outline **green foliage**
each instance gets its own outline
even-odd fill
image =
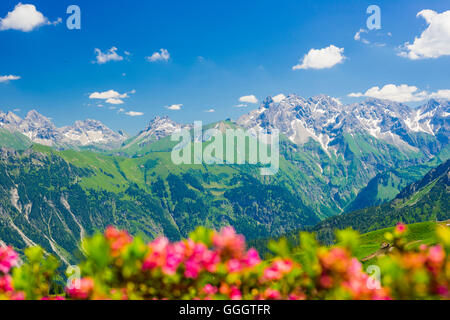
[[[13,279],[14,289],[24,293],[26,299],[33,300],[49,296],[56,293],[57,288],[56,284],[57,276],[56,272],[59,266],[58,260],[52,255],[45,256],[44,250],[39,247],[33,247],[25,249],[25,255],[26,261],[21,267],[13,269]]]
[[[257,251],[246,247],[244,238],[228,227],[218,232],[200,228],[193,232],[191,238],[171,244],[166,238],[160,238],[146,244],[141,237],[132,238],[128,233],[111,227],[107,229],[104,235],[98,234],[84,240],[82,246],[86,252],[86,258],[80,265],[82,279],[72,278],[65,290],[68,295],[52,290],[58,263],[54,257],[45,255],[40,247],[26,249],[26,263],[14,268],[16,256],[9,248],[0,252],[0,267],[13,266],[13,287],[8,284],[9,275],[0,273],[0,297],[8,299],[46,299],[111,300],[174,299],[180,300],[205,299],[243,299],[247,300],[273,299],[350,300],[389,299],[409,300],[414,299],[450,299],[450,231],[449,227],[439,226],[436,230],[437,245],[430,246],[422,245],[418,248],[408,246],[407,236],[409,232],[407,226],[400,224],[393,229],[385,232],[385,240],[392,243],[392,250],[373,261],[380,268],[379,279],[370,276],[364,272],[361,263],[352,255],[351,250],[357,249],[360,236],[352,230],[339,231],[337,235],[338,244],[332,247],[322,247],[311,233],[300,233],[300,247],[292,248],[286,240],[269,243],[274,255],[270,261],[261,261]]]
[[[318,234],[318,238],[324,243],[334,243],[334,230],[340,229],[351,228],[363,233],[393,226],[400,222],[409,224],[427,221],[444,221],[450,219],[450,195],[448,191],[450,186],[450,182],[448,173],[450,169],[450,159],[437,168],[432,170],[421,180],[407,187],[392,201],[386,204],[376,207],[368,208],[324,220],[312,229]]]

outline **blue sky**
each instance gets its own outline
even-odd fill
[[[424,99],[435,96],[447,97],[450,86],[450,54],[445,31],[440,46],[430,53],[419,42],[411,49],[401,48],[407,43],[411,44],[432,24],[435,31],[450,26],[443,13],[450,9],[449,2],[436,0],[418,1],[413,0],[379,1],[348,0],[284,1],[263,0],[253,1],[107,1],[23,0],[22,4],[32,4],[47,20],[28,31],[20,30],[22,21],[4,20],[0,32],[0,111],[20,109],[17,113],[23,117],[32,108],[51,118],[57,126],[68,125],[79,119],[92,118],[100,120],[113,129],[123,129],[133,134],[141,130],[154,115],[167,115],[179,122],[203,121],[208,122],[237,117],[257,107],[250,99],[238,100],[244,96],[255,96],[260,103],[266,96],[295,93],[307,97],[323,93],[339,98],[345,104],[363,99],[369,89],[379,86],[374,95],[392,94],[408,104],[417,105]],[[335,46],[342,60],[331,67],[294,69],[312,49],[323,49]],[[81,8],[81,30],[69,30],[66,26],[66,9],[73,3]],[[370,15],[365,12],[369,5],[378,5],[381,10],[381,29],[368,31],[366,22]],[[6,19],[19,2],[10,0],[1,0],[0,17]],[[96,49],[105,54],[111,49],[123,60],[98,63]],[[164,48],[170,57],[155,59],[148,58]],[[124,104],[112,104],[103,99],[92,99],[94,92],[100,97],[119,95],[109,101]],[[416,15],[424,9],[433,10],[436,14]],[[364,28],[360,40],[355,40],[355,33]],[[442,37],[430,29],[429,37]],[[181,105],[178,110],[168,110],[172,105]],[[424,17],[434,18],[432,23],[427,22]],[[388,83],[394,87],[382,89]],[[415,53],[424,54],[414,59]],[[352,93],[360,98],[348,97]],[[21,77],[15,80],[6,76]],[[244,104],[248,107],[234,107]]]

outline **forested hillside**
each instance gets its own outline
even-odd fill
[[[391,202],[376,207],[372,207],[345,214],[327,219],[318,224],[313,230],[317,233],[320,240],[326,243],[331,243],[334,238],[333,234],[335,229],[344,229],[350,227],[363,233],[375,230],[393,226],[399,222],[408,223],[412,223],[430,221],[442,221],[450,219],[450,160],[445,161],[447,162],[428,172],[423,179],[408,186]]]

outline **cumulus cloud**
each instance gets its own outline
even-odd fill
[[[91,93],[89,96],[90,99],[93,99],[104,100],[106,103],[115,105],[124,104],[123,98],[124,99],[129,98],[129,94],[134,94],[136,90],[133,90],[127,93],[122,94],[114,90],[107,90],[109,91]]]
[[[113,47],[105,52],[103,52],[97,48],[95,50],[96,57],[96,61],[94,63],[100,64],[104,64],[111,61],[122,61],[124,58],[117,53],[117,47]]]
[[[129,111],[125,113],[127,115],[132,117],[143,116],[144,114],[143,112]]]
[[[107,90],[109,91],[99,92],[95,92],[91,94],[90,94],[89,98],[92,99],[100,99],[104,100],[114,98],[128,98],[128,94],[127,93],[121,94],[118,92],[114,90]]]
[[[369,89],[364,93],[352,93],[347,96],[352,97],[369,97],[389,100],[402,103],[406,102],[410,102],[421,101],[427,99],[430,95],[425,91],[421,91],[415,86],[411,86],[404,84],[400,85],[388,84],[381,88],[376,86]]]
[[[244,108],[249,106],[246,104],[239,104],[234,106],[236,108]]]
[[[110,98],[106,100],[106,104],[107,103],[115,105],[124,104],[124,101],[122,99],[114,98]]]
[[[438,90],[437,92],[430,94],[430,98],[437,98],[450,100],[450,90],[446,89],[444,90]]]
[[[416,37],[413,43],[405,43],[399,55],[413,60],[431,58],[438,58],[438,57],[450,55],[450,10],[444,12],[440,14],[432,10],[422,10],[416,16],[424,18],[428,26],[419,37]]]
[[[166,62],[170,59],[170,55],[167,49],[160,49],[160,51],[159,52],[155,52],[150,56],[145,58],[149,61],[152,62],[164,61]]]
[[[214,113],[215,111],[215,109],[209,109],[204,111],[207,113]]]
[[[177,111],[182,109],[181,108],[183,107],[183,104],[172,104],[174,105],[167,106],[165,107],[169,110]]]
[[[0,31],[7,30],[16,30],[26,32],[30,32],[44,25],[56,25],[62,22],[62,18],[58,18],[55,22],[50,22],[42,13],[38,11],[34,5],[30,4],[24,4],[20,3],[15,6],[14,11],[8,12],[5,18],[0,18]]]
[[[258,103],[258,100],[255,95],[246,95],[248,96],[243,96],[239,98],[239,101],[245,103],[249,103],[254,104]]]
[[[311,49],[303,58],[302,62],[294,66],[292,70],[309,69],[322,69],[331,68],[336,65],[341,63],[347,58],[343,55],[344,51],[344,48],[339,48],[333,45],[329,45],[331,46],[321,49]]]
[[[279,94],[275,96],[271,99],[276,103],[279,103],[285,99],[286,99],[286,96],[283,94]]]
[[[21,79],[21,77],[20,76],[12,75],[6,75],[4,76],[0,76],[0,83],[4,83],[7,82]]]

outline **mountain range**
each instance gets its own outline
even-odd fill
[[[179,124],[166,117],[156,117],[137,136],[130,137],[122,132],[115,132],[96,120],[77,121],[73,126],[58,128],[47,118],[32,110],[23,119],[11,112],[0,114],[0,241],[12,244],[19,249],[31,244],[39,244],[68,263],[74,262],[81,249],[76,245],[84,235],[100,231],[111,224],[151,238],[164,234],[174,240],[186,236],[199,225],[215,228],[230,224],[250,239],[278,236],[331,219],[344,219],[370,207],[386,206],[408,186],[423,178],[431,170],[450,159],[448,142],[450,102],[442,100],[431,100],[415,110],[403,104],[374,99],[345,106],[337,99],[323,95],[305,99],[295,95],[290,95],[278,103],[267,97],[259,108],[234,121],[221,121],[204,127],[221,129],[234,128],[280,131],[280,170],[276,176],[261,177],[257,165],[195,165],[175,166],[171,160],[171,151],[176,143],[171,141],[170,135],[180,129],[192,130],[192,124]],[[193,143],[208,147],[208,138],[194,137]],[[441,193],[439,198],[448,197],[448,193]]]
[[[88,146],[99,146],[107,148],[119,147],[128,136],[122,132],[117,133],[107,127],[99,121],[89,119],[82,121],[76,121],[73,126],[69,126],[58,128],[46,117],[40,114],[36,110],[31,110],[23,119],[12,112],[4,113],[0,111],[0,128],[8,130],[12,132],[18,132],[24,134],[31,142],[58,148],[74,148]]]
[[[292,142],[298,145],[308,143],[310,139],[316,141],[327,154],[339,152],[339,140],[345,134],[367,134],[407,151],[423,151],[430,157],[448,143],[450,126],[448,118],[450,114],[450,102],[443,100],[431,100],[421,107],[414,109],[406,105],[385,100],[369,99],[364,102],[347,105],[343,105],[338,99],[323,95],[305,99],[296,95],[290,95],[276,104],[271,97],[266,98],[259,108],[239,118],[236,122],[241,127],[262,130],[278,129]],[[101,145],[109,149],[120,146],[126,148],[133,144],[145,145],[161,139],[180,129],[191,129],[193,125],[176,123],[168,117],[156,117],[150,121],[149,125],[136,136],[126,141],[129,137],[123,131],[115,132],[97,120],[88,119],[83,121],[76,121],[74,125],[58,128],[50,120],[33,109],[23,119],[12,112],[4,113],[0,111],[0,128],[22,133],[33,142],[59,148],[68,148],[80,146]],[[437,139],[424,147],[421,143],[424,136],[431,136]]]
[[[450,126],[448,118],[450,114],[450,102],[442,100],[431,100],[420,108],[413,109],[403,104],[377,99],[370,99],[365,102],[345,105],[335,98],[322,95],[306,99],[294,95],[290,95],[279,103],[275,103],[270,97],[266,99],[259,109],[241,117],[237,123],[245,128],[268,129],[278,129],[294,143],[299,145],[307,143],[311,139],[319,143],[325,152],[329,154],[339,152],[339,141],[344,134],[368,134],[375,138],[396,146],[402,150],[416,152],[420,150],[427,154],[431,155],[448,143]],[[437,138],[432,144],[422,145],[422,134]]]

